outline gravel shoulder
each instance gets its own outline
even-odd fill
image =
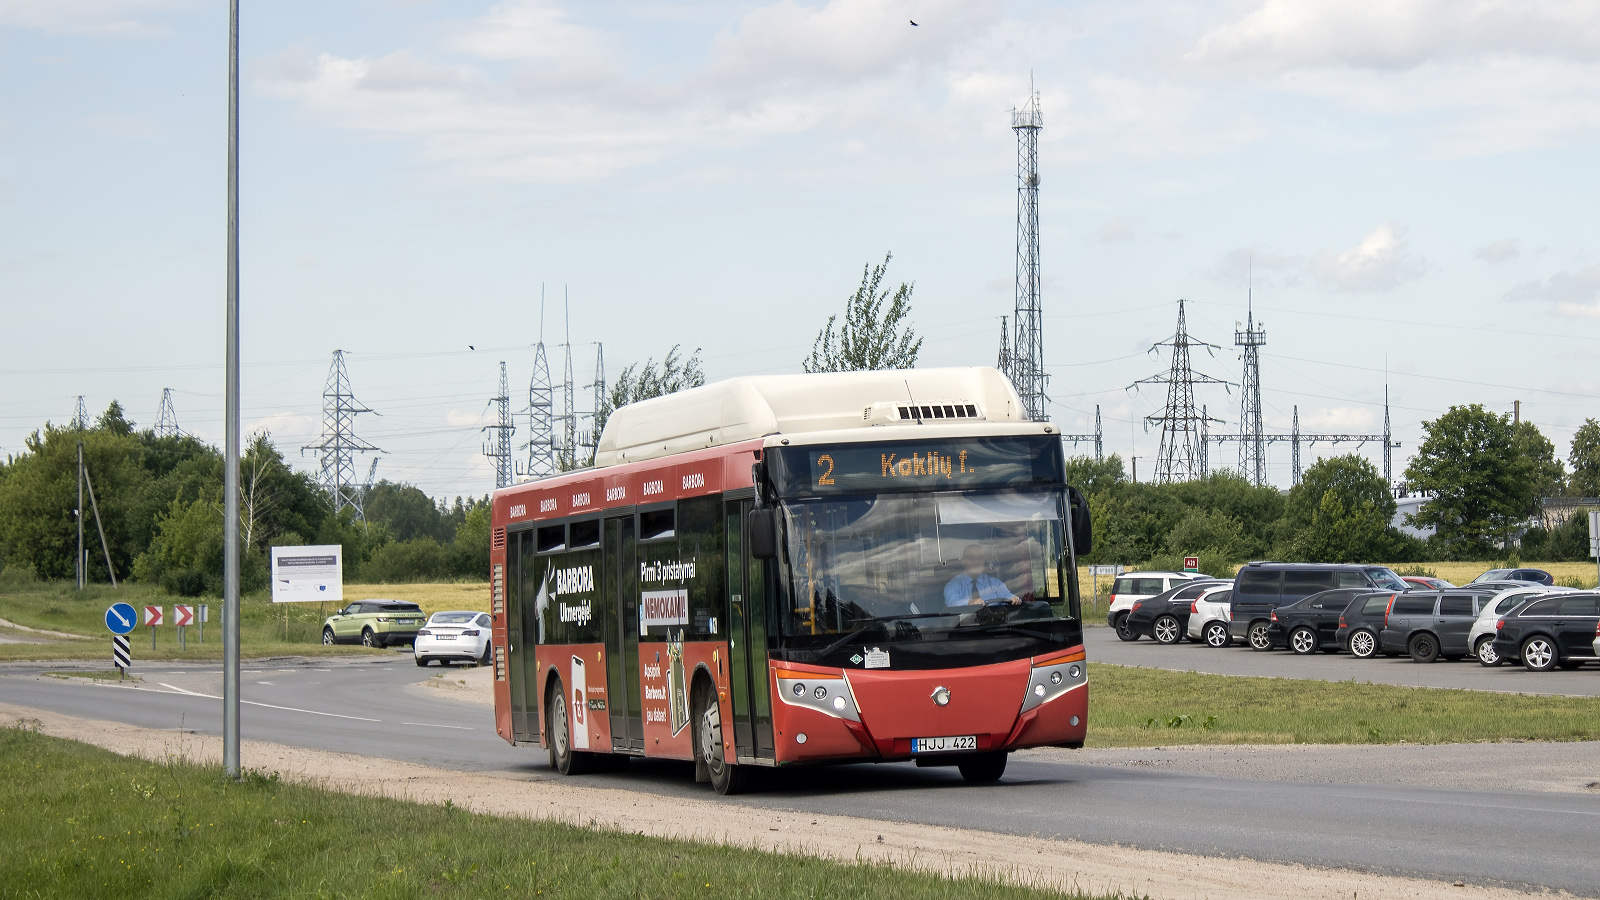
[[[1286,897],[1337,900],[1352,896],[1382,900],[1442,897],[1497,899],[1528,896],[1515,891],[1417,879],[1233,859],[1220,866],[1215,858],[990,833],[956,828],[880,822],[838,815],[775,812],[717,801],[659,797],[631,791],[588,787],[534,773],[470,774],[382,759],[245,741],[241,753],[248,768],[278,772],[282,777],[339,791],[390,796],[425,803],[451,803],[478,813],[563,821],[578,825],[851,861],[860,860],[951,874],[987,872],[1021,883],[1091,893],[1144,894],[1159,900],[1197,900],[1218,897],[1252,900]],[[45,733],[151,759],[177,758],[214,765],[221,759],[219,738],[84,719],[0,703],[0,722],[23,722]]]

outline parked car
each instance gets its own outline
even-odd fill
[[[1497,667],[1504,661],[1494,649],[1493,641],[1496,634],[1498,621],[1518,606],[1534,598],[1552,593],[1569,592],[1574,589],[1558,586],[1525,586],[1501,591],[1492,597],[1489,603],[1480,607],[1480,612],[1469,633],[1469,646],[1481,664],[1488,667]]]
[[[1573,592],[1531,600],[1500,619],[1494,645],[1495,652],[1504,659],[1519,658],[1529,671],[1547,671],[1557,668],[1578,668],[1586,662],[1600,660],[1600,594],[1589,592]]]
[[[1414,589],[1433,590],[1456,588],[1455,585],[1443,579],[1429,576],[1402,576],[1403,580]]]
[[[322,635],[322,644],[359,643],[372,648],[413,642],[425,618],[423,610],[415,603],[381,599],[370,599],[350,603],[325,620]]]
[[[1267,629],[1267,646],[1251,646],[1258,650],[1286,648],[1297,654],[1304,655],[1319,651],[1334,653],[1339,651],[1338,629],[1340,619],[1345,609],[1359,596],[1364,596],[1373,592],[1363,588],[1345,588],[1325,591],[1286,605],[1281,605],[1271,612],[1271,623]]]
[[[1179,585],[1196,580],[1215,580],[1208,576],[1196,573],[1152,571],[1127,573],[1117,577],[1113,584],[1107,615],[1107,623],[1115,629],[1119,637],[1126,641],[1136,641],[1139,633],[1126,631],[1122,623],[1135,602],[1156,597]]]
[[[1408,585],[1389,568],[1371,565],[1252,562],[1240,569],[1236,576],[1232,604],[1233,617],[1230,626],[1230,635],[1244,638],[1249,645],[1258,649],[1267,649],[1271,612],[1279,606],[1292,603],[1323,591],[1339,588],[1350,588],[1402,592],[1408,590]]]
[[[1458,589],[1446,591],[1411,592],[1397,595],[1391,600],[1384,627],[1379,636],[1382,652],[1407,652],[1416,663],[1433,663],[1440,657],[1453,660],[1460,659],[1472,650],[1468,642],[1468,635],[1480,609],[1488,605],[1494,594],[1487,592],[1474,592]]]
[[[1161,644],[1176,644],[1185,636],[1194,601],[1210,590],[1231,588],[1231,582],[1214,580],[1184,582],[1157,597],[1135,601],[1123,621],[1122,628],[1139,636],[1149,636]]]
[[[1232,584],[1224,586],[1213,586],[1193,601],[1187,627],[1187,635],[1193,641],[1202,642],[1212,647],[1226,647],[1232,644],[1232,636],[1228,633],[1231,614]]]
[[[1381,651],[1379,635],[1383,629],[1390,602],[1399,595],[1389,592],[1361,594],[1350,603],[1340,616],[1336,638],[1340,647],[1358,658],[1366,659],[1377,656]],[[1388,656],[1396,656],[1399,652],[1390,652]]]
[[[445,665],[455,661],[471,662],[488,666],[492,660],[491,619],[487,613],[468,611],[446,611],[434,613],[417,633],[413,645],[413,653],[417,666],[424,667],[431,661],[436,660]]]
[[[1476,586],[1479,582],[1498,581],[1516,581],[1547,585],[1554,585],[1553,576],[1545,570],[1534,568],[1501,568],[1488,570],[1476,577],[1469,585]]]

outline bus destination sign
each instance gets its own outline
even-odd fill
[[[785,493],[816,494],[926,489],[945,490],[1028,485],[1052,482],[1058,476],[1058,441],[1010,438],[972,440],[845,444],[787,449],[784,453],[788,477]],[[805,467],[804,484],[799,483],[801,458]]]

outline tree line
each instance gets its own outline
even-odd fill
[[[115,400],[87,429],[46,425],[26,438],[23,452],[0,461],[0,570],[22,570],[44,579],[71,579],[76,575],[78,443],[91,477],[107,547],[102,554],[91,510],[85,510],[86,578],[91,581],[128,580],[148,582],[181,596],[220,595],[223,551],[223,458],[220,449],[190,436],[160,436],[128,420]],[[291,470],[267,431],[252,435],[241,457],[240,492],[241,589],[249,591],[267,588],[271,545],[341,544],[347,582],[454,578],[484,579],[488,569],[489,498],[456,497],[453,504],[433,500],[415,486],[380,482],[367,493],[364,523],[349,508],[336,512],[312,474]]]

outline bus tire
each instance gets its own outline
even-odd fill
[[[709,781],[716,792],[723,795],[737,794],[748,790],[751,779],[749,768],[728,761],[725,752],[720,706],[716,694],[703,683],[697,694],[695,721],[696,768],[697,780],[702,766]]]
[[[585,774],[590,768],[590,755],[572,749],[566,696],[559,677],[550,678],[546,707],[549,762],[552,768],[563,775]]]
[[[965,781],[969,783],[988,783],[998,781],[1003,775],[1007,765],[1008,753],[1001,751],[977,754],[958,762],[958,768]]]

